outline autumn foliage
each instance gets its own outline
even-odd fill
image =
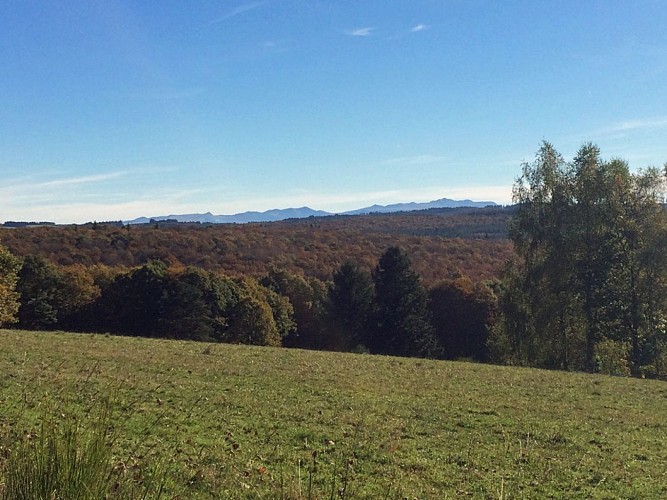
[[[428,282],[419,275],[418,267],[443,286],[443,279],[462,280],[462,270],[476,271],[477,276],[492,277],[501,265],[484,246],[497,250],[497,256],[505,256],[506,241],[497,236],[503,229],[505,212],[498,210],[488,213],[464,212],[462,220],[453,212],[314,219],[269,224],[212,226],[177,224],[126,227],[98,224],[82,227],[29,227],[6,230],[8,246],[21,257],[15,288],[19,299],[16,321],[21,328],[43,330],[57,329],[139,336],[346,351],[350,350],[407,356],[454,357],[463,355],[483,361],[483,347],[472,352],[445,347],[451,338],[468,337],[463,324],[447,323],[446,332],[438,323],[452,305],[440,295],[429,298]],[[473,231],[479,213],[494,222],[496,236],[480,238]],[[471,311],[479,297],[465,290],[455,298],[456,306]],[[482,320],[474,341],[485,344],[489,326]],[[486,307],[492,309],[494,297],[489,287],[477,282],[486,291]],[[468,235],[468,239],[443,236],[450,231]],[[405,244],[407,250],[394,244],[397,240]]]
[[[476,281],[497,277],[506,261],[512,257],[512,245],[506,237],[506,225],[512,209],[489,208],[485,209],[443,209],[392,214],[377,214],[361,216],[341,216],[301,219],[270,223],[204,225],[200,224],[153,224],[119,227],[115,225],[95,224],[75,226],[26,227],[0,230],[0,236],[5,246],[16,256],[38,255],[59,266],[98,265],[129,268],[143,265],[152,260],[160,260],[170,266],[193,266],[234,276],[264,276],[272,267],[329,281],[336,270],[349,259],[368,271],[374,268],[381,253],[390,246],[400,246],[409,254],[415,270],[426,284],[464,275]]]

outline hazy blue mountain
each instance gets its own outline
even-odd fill
[[[482,208],[488,206],[493,206],[498,205],[494,202],[490,201],[485,201],[477,202],[469,200],[454,200],[446,198],[442,198],[434,201],[418,203],[414,202],[385,205],[375,205],[346,212],[344,214],[349,215],[353,215],[373,213],[384,213],[406,211],[425,210],[435,208],[446,208],[469,207]]]
[[[315,210],[307,207],[299,208],[274,209],[263,212],[250,211],[231,215],[215,215],[210,212],[199,214],[189,214],[147,217],[142,217],[125,222],[131,224],[144,224],[153,221],[167,221],[213,223],[233,223],[270,222],[293,218],[304,218],[312,216],[325,216],[334,214],[325,211]],[[375,205],[341,213],[345,215],[352,215],[374,213],[382,213],[421,210],[437,208],[476,207],[480,208],[497,204],[491,201],[476,202],[469,200],[454,200],[443,198],[435,201],[420,203],[402,203],[387,205]]]
[[[138,224],[149,223],[152,221],[168,221],[189,222],[212,223],[235,223],[266,222],[277,221],[292,218],[304,218],[312,216],[320,216],[333,215],[328,212],[318,210],[314,210],[307,207],[299,208],[274,209],[263,212],[250,211],[231,215],[214,215],[210,212],[199,214],[187,214],[149,217],[142,217],[128,221],[129,224]]]
[[[221,215],[216,217],[216,222],[231,222],[236,223],[259,222],[267,222],[276,221],[293,218],[304,218],[312,216],[323,216],[332,215],[331,213],[319,210],[314,210],[308,207],[303,207],[299,208],[274,209],[263,212],[250,211],[229,216]]]

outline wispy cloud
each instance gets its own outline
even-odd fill
[[[69,186],[78,186],[87,184],[96,183],[118,178],[126,175],[130,172],[124,171],[120,171],[114,172],[93,175],[53,180],[29,185],[34,189],[57,188]]]
[[[145,180],[154,172],[165,170],[158,168],[136,169],[88,176],[65,178],[43,181],[27,178],[16,179],[6,183],[0,187],[0,216],[5,220],[46,220],[62,223],[76,223],[94,220],[125,220],[144,215],[150,216],[177,213],[191,213],[202,207],[212,188],[194,188],[185,186],[172,188],[157,184],[146,184]],[[128,189],[121,189],[113,182],[130,175],[141,180],[135,186]]]
[[[263,49],[269,52],[277,53],[280,52],[284,52],[289,49],[287,41],[281,40],[267,40],[261,44]]]
[[[358,37],[366,37],[371,36],[375,29],[374,27],[362,27],[364,28],[359,28],[352,30],[346,32],[347,35]]]
[[[626,132],[638,130],[658,129],[667,127],[667,116],[660,117],[654,117],[639,119],[628,120],[615,123],[603,130],[608,133],[613,133]]]
[[[11,179],[6,179],[0,187],[0,213],[3,217],[7,217],[8,212],[18,213],[39,211],[42,215],[41,219],[51,216],[51,212],[46,207],[74,205],[88,199],[102,200],[106,203],[127,199],[129,195],[127,183],[123,179],[130,176],[134,179],[141,178],[147,178],[170,171],[170,167],[149,166],[130,169],[118,170],[88,175],[71,176],[57,175],[43,172],[38,174],[34,173],[22,177]]]
[[[424,24],[421,24],[421,23],[414,26],[410,29],[410,32],[415,33],[425,31],[429,29],[429,26]]]
[[[580,145],[582,138],[589,138],[594,141],[607,140],[617,140],[627,138],[630,134],[638,132],[647,133],[660,130],[667,127],[667,116],[659,116],[636,119],[631,119],[619,121],[590,130],[574,134],[561,136],[561,141],[565,142],[569,142],[575,145]]]
[[[256,2],[251,2],[240,5],[232,10],[215,19],[211,20],[206,26],[212,26],[224,22],[237,16],[260,7],[266,3],[266,1],[254,1]]]
[[[618,121],[586,132],[562,137],[561,142],[569,143],[572,156],[581,144],[582,138],[593,141],[600,146],[604,155],[622,158],[631,163],[636,163],[654,165],[660,165],[664,163],[667,149],[657,145],[662,143],[650,143],[654,138],[659,141],[661,136],[667,131],[667,116],[652,116],[654,117],[636,118]]]
[[[2,187],[0,187],[0,196],[6,199],[16,199],[35,196],[46,197],[51,196],[51,194],[61,192],[63,188],[78,187],[100,183],[127,175],[129,171],[118,171],[86,176],[81,176],[48,180],[41,180],[37,179],[33,176],[10,180],[5,181]]]

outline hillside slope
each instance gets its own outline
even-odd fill
[[[667,385],[656,381],[424,360],[75,334],[0,331],[0,373],[4,374],[0,388],[0,445],[9,446],[11,437],[23,429],[34,431],[47,408],[55,408],[50,418],[68,418],[90,412],[108,392],[115,403],[114,424],[116,461],[131,472],[149,463],[164,463],[168,476],[167,497],[194,498],[305,498],[309,494],[325,499],[339,491],[346,497],[426,498],[471,497],[484,498],[664,498],[667,493],[667,452],[664,445]]]

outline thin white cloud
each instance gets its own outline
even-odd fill
[[[237,16],[260,7],[267,3],[264,1],[257,1],[240,5],[232,10],[213,20],[208,23],[207,26],[212,26],[226,21]]]
[[[653,129],[658,129],[667,127],[667,119],[666,115],[661,117],[655,117],[640,119],[627,120],[616,123],[605,129],[606,132],[611,133],[627,132],[629,131]]]
[[[643,132],[649,132],[662,129],[667,127],[667,116],[658,116],[636,119],[631,119],[615,122],[584,133],[563,136],[559,139],[564,142],[571,142],[579,144],[583,138],[590,138],[595,141],[602,139],[614,139],[616,140],[625,138],[631,133],[640,131]]]
[[[569,154],[574,154],[584,141],[590,140],[597,143],[601,146],[600,142],[605,142],[609,143],[602,152],[609,151],[609,145],[617,147],[620,153],[626,154],[626,145],[621,143],[633,134],[641,133],[647,135],[651,133],[658,132],[667,127],[667,116],[657,116],[637,119],[629,119],[615,122],[592,129],[575,133],[563,135],[556,139],[552,139],[555,145],[564,144],[568,145],[571,150]]]
[[[414,26],[410,29],[410,32],[415,33],[425,31],[429,29],[429,26],[424,24],[421,24],[421,23]]]
[[[32,175],[7,181],[0,186],[0,217],[4,220],[48,220],[61,223],[84,222],[90,220],[108,220],[125,218],[125,209],[137,202],[150,206],[162,202],[165,207],[172,204],[177,207],[191,200],[198,200],[201,192],[190,189],[161,189],[158,185],[135,189],[132,182],[124,189],[118,187],[125,177],[144,180],[149,177],[174,170],[170,167],[162,167],[148,166],[87,176],[65,177],[43,180],[44,175]]]
[[[64,178],[43,181],[37,180],[34,176],[11,180],[6,181],[0,188],[0,196],[5,201],[34,200],[36,201],[48,199],[57,196],[62,196],[62,190],[69,188],[80,188],[88,185],[102,183],[106,181],[119,178],[130,173],[126,171],[118,171],[94,175]]]
[[[261,45],[264,50],[275,53],[288,51],[289,47],[287,42],[283,40],[266,40]]]
[[[373,27],[362,27],[364,28],[359,28],[352,30],[346,32],[347,35],[358,37],[366,37],[371,36],[373,32],[376,29]]]
[[[35,189],[39,189],[70,186],[78,186],[87,184],[96,183],[118,178],[126,175],[130,172],[124,171],[120,171],[116,172],[112,172],[94,175],[62,179],[58,179],[29,185]]]
[[[667,116],[649,117],[623,120],[607,124],[594,129],[573,134],[564,135],[553,142],[556,146],[564,144],[559,150],[567,157],[574,156],[582,143],[589,140],[600,146],[604,157],[620,157],[631,163],[635,162],[646,163],[650,165],[662,165],[665,161],[665,154],[666,148],[659,142],[652,142],[652,138],[659,139],[667,127]]]
[[[143,216],[189,213],[208,210],[200,210],[210,189],[197,189],[187,188],[177,189],[156,187],[152,189],[143,189],[139,192],[122,192],[100,188],[89,191],[79,186],[73,192],[63,187],[71,184],[57,184],[57,181],[38,184],[23,184],[0,188],[0,213],[4,221],[9,220],[46,220],[61,223],[80,223],[95,220],[125,220]]]

